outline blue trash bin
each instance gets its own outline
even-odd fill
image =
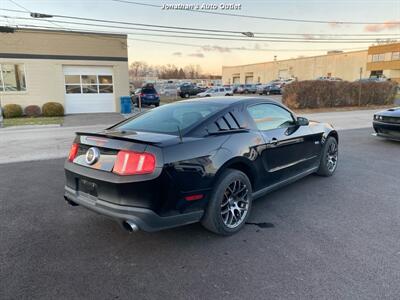
[[[130,114],[132,110],[131,109],[131,100],[130,96],[121,96],[120,98],[121,110],[120,108],[121,114]]]

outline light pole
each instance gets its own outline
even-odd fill
[[[360,67],[360,72],[359,70],[360,74],[359,74],[360,76],[359,85],[358,106],[361,106],[361,98],[362,82],[362,75],[363,69],[364,68]]]

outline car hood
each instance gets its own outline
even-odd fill
[[[396,107],[394,108],[393,108],[383,111],[378,112],[377,115],[387,116],[394,117],[400,117],[400,107]]]

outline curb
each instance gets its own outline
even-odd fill
[[[93,125],[71,126],[66,126],[58,125],[54,126],[50,125],[46,125],[24,126],[15,126],[3,128],[0,128],[0,133],[24,131],[25,132],[30,131],[34,132],[35,131],[51,130],[72,131],[93,130],[93,129],[97,130],[101,130],[105,128],[109,127],[113,124],[97,124]]]
[[[34,129],[53,128],[58,128],[63,126],[60,124],[48,124],[44,125],[30,125],[12,126],[0,128],[0,131],[10,131],[17,130]]]

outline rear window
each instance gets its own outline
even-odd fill
[[[181,103],[177,103],[166,105],[150,110],[145,113],[131,119],[115,127],[118,130],[154,132],[178,135],[180,129],[182,133],[187,129],[194,125],[198,124],[212,114],[228,106],[226,105],[228,104],[204,102],[183,102]]]
[[[155,94],[156,92],[157,91],[153,88],[142,88],[142,93],[147,94]]]

